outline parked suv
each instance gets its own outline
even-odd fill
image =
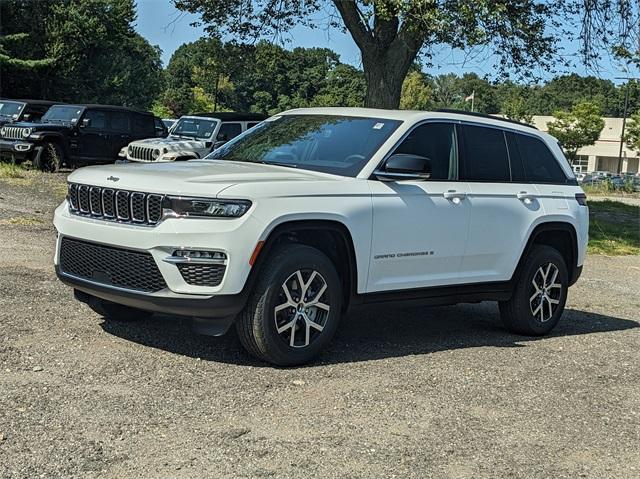
[[[289,111],[271,118],[216,150],[208,158],[180,163],[118,165],[82,168],[69,176],[68,198],[56,209],[54,223],[59,234],[54,262],[59,279],[74,288],[76,298],[106,317],[118,320],[141,319],[155,312],[192,316],[197,330],[214,335],[224,334],[234,322],[243,346],[254,356],[282,366],[309,362],[331,340],[343,312],[358,305],[399,300],[406,304],[452,304],[462,302],[497,301],[506,328],[521,335],[541,335],[553,330],[564,310],[568,287],[578,280],[585,256],[588,232],[587,200],[554,138],[531,127],[501,119],[466,114],[341,108],[315,108]]]
[[[24,121],[38,122],[54,102],[43,100],[18,100],[0,99],[0,126],[8,123]]]
[[[161,120],[149,113],[122,107],[102,105],[54,105],[43,115],[40,123],[22,122],[8,124],[0,128],[0,154],[11,156],[17,163],[30,159],[36,167],[44,171],[57,171],[64,165],[71,166],[115,162],[121,148],[133,140],[155,135],[166,136],[167,131]]]
[[[122,149],[119,155],[122,160],[137,162],[157,162],[180,161],[202,158],[206,156],[215,149],[264,120],[266,116],[260,114],[246,113],[221,112],[217,113],[202,113],[191,116],[183,116],[171,127],[169,136],[162,140],[155,138],[146,139],[130,143],[127,147]]]

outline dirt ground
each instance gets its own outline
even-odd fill
[[[330,348],[312,366],[281,370],[254,361],[242,351],[235,335],[215,338],[193,335],[186,320],[165,316],[134,324],[106,322],[74,299],[71,290],[57,281],[51,267],[55,232],[51,224],[52,210],[64,193],[64,175],[30,175],[25,180],[0,180],[0,469],[0,478],[51,478],[358,477],[415,477],[638,478],[640,469],[640,257],[589,256],[580,282],[571,290],[564,318],[550,337],[534,339],[508,334],[501,326],[494,303],[433,308],[371,308],[346,318]]]

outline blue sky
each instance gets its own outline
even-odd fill
[[[172,54],[181,44],[194,41],[204,35],[203,29],[189,26],[199,18],[177,11],[170,0],[138,0],[138,18],[136,24],[136,30],[154,45],[159,45],[163,52],[163,63],[167,64]],[[304,27],[298,27],[283,37],[285,48],[302,47],[327,47],[338,53],[342,61],[360,67],[360,58],[359,51],[349,35],[336,30],[328,32],[321,28],[312,30]],[[465,62],[465,56],[462,52],[443,47],[437,50],[433,62],[436,67],[424,69],[427,73],[436,74],[451,72],[459,73],[474,72],[482,76],[495,77],[494,60],[490,54],[484,51],[473,60]],[[591,74],[604,78],[611,79],[625,75],[615,61],[605,58],[601,63],[600,72],[587,71],[580,63],[571,69],[562,69],[557,73],[568,73],[575,72],[582,75]],[[565,41],[562,45],[565,55],[570,57],[575,54],[578,46]],[[547,79],[555,75],[543,72],[537,72],[540,77]],[[638,72],[631,71],[632,75],[638,76]]]

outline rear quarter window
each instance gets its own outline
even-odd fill
[[[521,159],[525,177],[529,182],[540,183],[567,183],[567,178],[556,158],[544,142],[541,140],[532,136],[519,134],[514,134],[518,152]]]

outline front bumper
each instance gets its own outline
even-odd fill
[[[35,145],[32,143],[26,142],[19,140],[0,140],[0,154],[13,157],[22,159],[26,159],[30,158],[33,153],[35,149]]]

